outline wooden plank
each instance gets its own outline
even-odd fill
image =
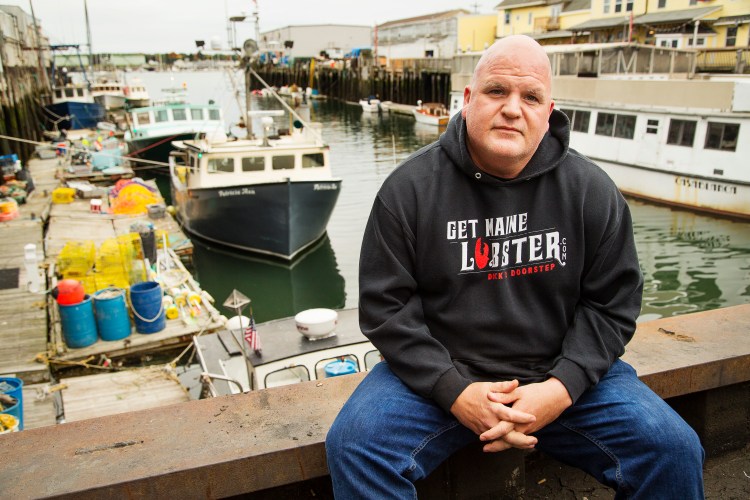
[[[23,390],[23,400],[24,430],[54,425],[57,423],[57,412],[54,394],[49,394],[49,383],[28,385],[24,383]]]
[[[149,367],[131,370],[61,379],[61,383],[68,386],[62,390],[62,397],[65,420],[69,422],[169,405],[189,401],[189,395],[179,382],[174,374],[165,371],[160,367]]]

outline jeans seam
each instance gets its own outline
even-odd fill
[[[558,423],[572,432],[577,433],[590,441],[610,458],[616,465],[616,480],[622,491],[629,495],[630,489],[627,484],[626,484],[622,475],[621,463],[615,454],[610,451],[603,443],[583,430],[568,424],[561,420],[558,420]]]
[[[430,434],[423,439],[410,455],[411,462],[412,462],[409,468],[410,473],[416,468],[416,463],[415,456],[432,440],[444,433],[454,428],[461,424],[457,421],[454,421]]]

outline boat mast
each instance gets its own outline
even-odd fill
[[[88,47],[89,64],[89,68],[93,73],[93,60],[92,43],[91,34],[87,4],[87,0],[84,0],[84,4],[85,18],[87,39]]]

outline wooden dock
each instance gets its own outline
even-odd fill
[[[50,393],[50,386],[56,387],[51,367],[56,364],[79,364],[84,360],[96,363],[101,355],[111,358],[137,353],[141,354],[186,344],[199,332],[223,329],[226,320],[212,304],[212,299],[200,287],[182,263],[182,259],[192,254],[192,243],[169,213],[160,216],[112,214],[107,196],[102,196],[102,213],[92,212],[90,199],[75,199],[70,203],[52,203],[52,191],[68,182],[106,182],[107,175],[99,173],[83,180],[79,174],[74,180],[66,176],[65,159],[30,159],[28,166],[36,187],[20,208],[18,217],[0,224],[0,250],[4,258],[0,264],[0,374],[24,380],[24,428],[42,427],[55,424],[59,416],[69,421],[100,415],[101,407],[106,406],[109,413],[155,406],[188,399],[185,390],[172,378],[150,374],[149,370],[105,373],[66,379],[67,390]],[[200,315],[181,314],[179,318],[167,321],[165,330],[151,334],[134,333],[119,341],[98,341],[86,348],[68,349],[63,340],[56,301],[48,292],[56,285],[55,265],[60,252],[68,241],[91,240],[98,247],[103,241],[131,233],[133,224],[150,222],[156,230],[166,233],[168,251],[158,250],[164,271],[159,277],[168,286],[177,278],[180,286],[201,296]],[[32,294],[28,289],[29,278],[24,265],[24,246],[34,243],[40,270],[40,291]],[[87,393],[103,401],[104,394],[123,403],[120,407],[114,400],[104,404],[86,400]],[[139,390],[133,399],[121,390],[128,385]],[[63,405],[73,413],[63,415]],[[122,176],[118,174],[110,178],[112,182]]]

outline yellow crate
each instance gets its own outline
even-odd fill
[[[53,190],[52,195],[52,202],[60,204],[71,203],[73,202],[76,193],[76,189],[64,187],[60,187]]]

